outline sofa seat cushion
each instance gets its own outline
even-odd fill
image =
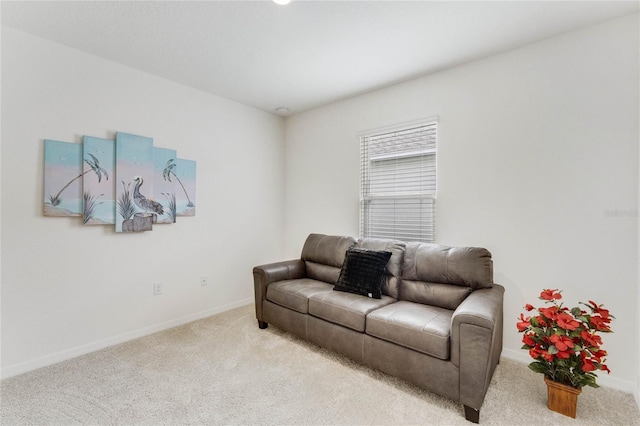
[[[267,288],[266,299],[276,304],[305,314],[309,313],[309,297],[315,294],[320,294],[328,292],[333,293],[333,285],[328,283],[307,278],[287,280],[271,283]]]
[[[450,354],[450,340],[451,320],[453,311],[442,308],[405,301],[398,302],[373,311],[367,315],[366,324],[366,333],[370,335],[405,347],[446,361]]]
[[[376,299],[349,293],[330,291],[332,292],[319,292],[310,296],[309,301],[309,314],[325,320],[354,330],[360,332],[364,332],[365,326],[366,315],[375,310],[396,302],[396,299],[383,295],[381,299]]]

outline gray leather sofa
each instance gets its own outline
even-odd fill
[[[269,324],[378,370],[403,379],[438,394],[462,402],[466,419],[478,424],[480,409],[502,350],[504,287],[493,283],[493,266],[490,252],[483,248],[465,247],[455,248],[432,244],[373,239],[356,240],[350,237],[310,234],[305,243],[299,259],[258,266],[253,269],[256,315],[260,329]],[[391,251],[391,257],[386,266],[380,299],[334,290],[348,249],[353,246],[373,250]]]

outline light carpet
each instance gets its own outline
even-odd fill
[[[4,425],[75,424],[98,425],[197,425],[201,424],[294,425],[395,425],[410,424],[467,425],[461,404],[436,395],[317,347],[271,327],[261,331],[257,326],[252,305],[237,309],[2,381],[0,422]],[[640,413],[632,395],[606,388],[585,388],[579,398],[577,416],[575,420],[550,411],[546,408],[546,389],[542,376],[529,371],[525,364],[503,358],[494,375],[480,417],[481,425],[545,425],[640,425]]]

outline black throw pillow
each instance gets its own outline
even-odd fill
[[[347,250],[344,262],[337,282],[334,287],[334,290],[348,292],[370,297],[381,299],[381,287],[384,277],[386,265],[390,258],[392,253],[388,251],[382,251],[370,250],[352,247]]]

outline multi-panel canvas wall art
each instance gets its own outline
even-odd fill
[[[85,225],[114,225],[116,232],[139,232],[152,230],[154,224],[175,223],[178,216],[195,216],[196,161],[179,159],[175,150],[154,147],[152,138],[125,133],[117,132],[115,140],[84,136],[82,145],[45,139],[44,146],[44,216],[82,216]]]

